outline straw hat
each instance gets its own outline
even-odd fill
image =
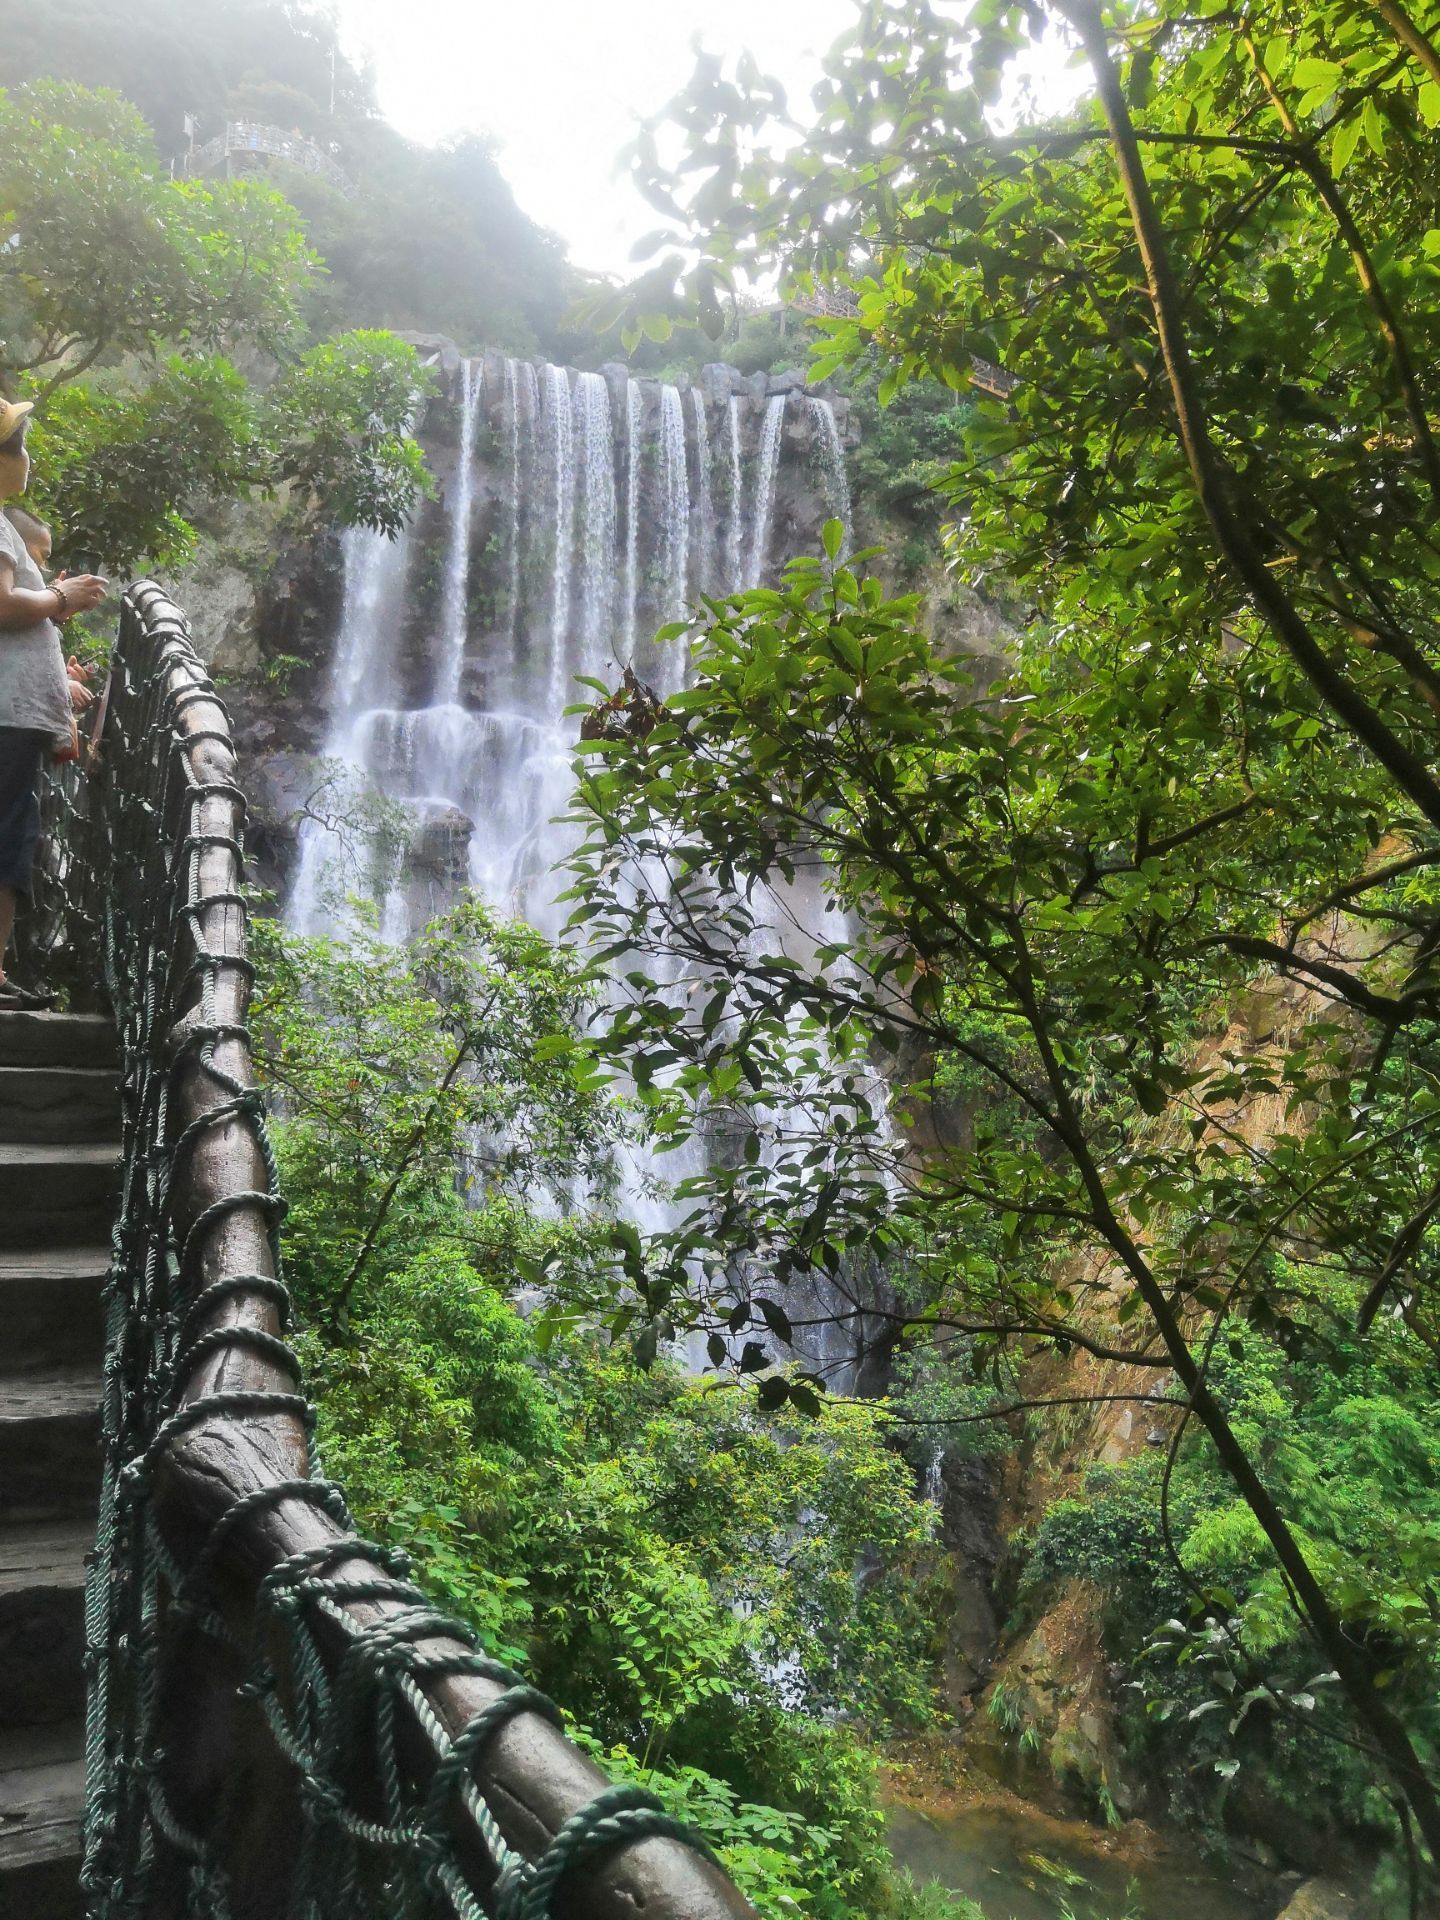
[[[0,399],[0,446],[5,445],[33,411],[33,401],[13,401]]]

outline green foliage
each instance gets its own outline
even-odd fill
[[[420,446],[396,429],[412,417],[425,386],[418,376],[414,349],[387,333],[366,330],[314,346],[283,372],[267,395],[270,431],[275,443],[274,472],[279,480],[306,488],[323,505],[327,518],[394,533],[403,522],[409,505],[430,486]]]
[[[169,358],[139,393],[112,379],[82,381],[59,388],[28,434],[34,476],[27,497],[36,510],[62,528],[64,556],[73,564],[80,555],[122,568],[144,554],[158,566],[182,565],[193,547],[195,532],[182,510],[248,491],[258,478],[254,402],[243,379],[228,360],[211,355],[201,359]]]
[[[1431,1635],[1358,1523],[1327,1539],[1334,1470],[1270,1456],[1269,1430],[1338,1335],[1374,1340],[1382,1313],[1412,1366],[1437,1339],[1433,1235],[1440,1181],[1431,916],[1406,914],[1389,889],[1437,860],[1435,515],[1440,479],[1434,424],[1437,48],[1399,8],[1102,11],[1087,0],[1040,8],[871,7],[829,57],[810,138],[767,152],[784,97],[755,66],[704,59],[674,113],[682,158],[646,128],[633,155],[637,179],[680,242],[617,305],[631,326],[705,314],[736,270],[845,283],[855,310],[824,322],[816,372],[883,365],[882,406],[922,380],[970,397],[947,476],[951,563],[974,584],[1004,576],[1034,618],[1011,680],[978,702],[911,632],[913,613],[849,569],[796,568],[783,591],[704,611],[695,684],[648,739],[600,746],[581,799],[598,832],[579,862],[580,892],[632,950],[646,935],[601,876],[642,851],[672,859],[686,900],[665,931],[684,946],[686,918],[723,929],[705,962],[744,1050],[742,1099],[767,1142],[709,1205],[742,1216],[767,1265],[814,1250],[889,1243],[931,1281],[934,1317],[1113,1351],[1135,1344],[1174,1363],[1231,1490],[1197,1526],[1192,1555],[1215,1569],[1275,1557],[1268,1577],[1339,1674],[1353,1712],[1440,1855],[1427,1700],[1435,1693]],[[891,1208],[876,1201],[883,1145],[862,1119],[830,1160],[786,1122],[778,1100],[781,1021],[822,1028],[842,1071],[865,1049],[966,1062],[992,1085],[967,1139],[944,1136]],[[793,868],[815,875],[860,932],[820,942],[813,965],[756,958],[746,913],[711,896]],[[995,132],[1009,62],[1048,24],[1077,43],[1095,87],[1066,123]],[[667,1015],[642,983],[616,1027],[694,1100],[717,1097],[718,1051],[690,1008]],[[1266,1341],[1277,1375],[1229,1403],[1219,1388],[1236,1320]],[[1199,1042],[1207,1015],[1226,1004],[1247,1010],[1219,1045]],[[979,1223],[999,1225],[1001,1247],[969,1255]],[[1260,1646],[1297,1628],[1249,1616]],[[1257,968],[1280,975],[1257,995],[1241,998]],[[1384,1425],[1398,1456],[1419,1436]]]
[[[609,1159],[621,1125],[579,1031],[587,1006],[587,977],[535,934],[465,900],[408,947],[386,945],[358,905],[343,941],[302,941],[271,920],[257,923],[256,1053],[278,1111],[275,1131],[288,1198],[287,1267],[302,1323],[301,1348],[320,1408],[321,1451],[367,1529],[410,1552],[425,1586],[589,1723],[584,1737],[621,1777],[640,1777],[708,1833],[767,1919],[801,1911],[832,1920],[883,1909],[891,1892],[873,1760],[841,1716],[876,1732],[933,1718],[933,1630],[941,1592],[911,1566],[934,1524],[876,1406],[836,1406],[815,1419],[759,1413],[751,1399],[686,1378],[662,1351],[647,1370],[568,1314],[560,1327],[511,1304],[559,1264],[580,1275],[602,1257]]]
[[[557,239],[535,226],[516,204],[489,143],[473,134],[431,148],[413,146],[371,117],[352,120],[340,129],[340,157],[358,190],[344,197],[313,176],[286,171],[285,191],[299,208],[312,241],[324,254],[330,275],[311,290],[317,322],[326,326],[382,326],[449,334],[466,352],[498,347],[521,353],[560,346],[556,328],[571,296],[574,277]]]
[[[324,9],[270,0],[209,0],[202,10],[187,0],[136,0],[121,13],[103,0],[48,0],[38,7],[26,0],[0,0],[0,83],[11,85],[52,76],[91,88],[112,87],[137,106],[152,125],[163,156],[176,159],[187,150],[184,115],[200,116],[206,136],[226,111],[247,112],[263,86],[281,90],[292,111],[280,122],[287,127],[322,111],[334,90],[337,109],[345,114],[367,112],[371,103],[369,86],[337,49],[335,25]]]
[[[270,188],[245,180],[209,185],[167,177],[142,118],[115,95],[45,80],[0,96],[0,218],[11,238],[0,258],[0,389],[34,395],[34,503],[58,525],[57,557],[129,569],[143,558],[168,566],[184,561],[194,540],[188,516],[208,503],[294,484],[337,520],[396,530],[426,484],[422,460],[404,430],[426,385],[412,349],[384,335],[358,334],[299,353],[304,296],[317,265],[289,205]],[[280,378],[258,394],[222,355],[242,348],[282,359]]]
[[[597,1076],[574,1030],[587,1005],[585,980],[574,962],[523,925],[500,920],[475,899],[465,898],[407,948],[391,946],[358,906],[343,942],[297,940],[273,920],[256,923],[266,986],[255,1008],[257,1059],[284,1101],[283,1158],[292,1195],[290,1271],[305,1301],[342,1318],[362,1280],[414,1249],[417,1230],[482,1252],[494,1272],[519,1277],[518,1254],[536,1236],[524,1203],[553,1187],[606,1183],[617,1120],[596,1094]],[[584,1236],[584,1216],[567,1231]]]
[[[859,443],[848,463],[852,489],[871,525],[884,525],[888,530],[906,527],[924,535],[932,558],[939,558],[943,504],[935,485],[952,468],[962,448],[968,400],[945,389],[916,383],[894,398],[891,404],[882,408],[877,400],[878,378],[872,368],[864,368],[851,386],[851,407],[859,432]]]
[[[17,85],[49,77],[115,89],[146,116],[163,156],[184,167],[186,115],[198,119],[201,142],[221,132],[228,120],[247,119],[297,130],[338,161],[354,191],[343,195],[318,176],[273,160],[268,171],[299,214],[307,239],[326,258],[328,273],[307,278],[302,301],[312,330],[395,328],[447,332],[469,350],[494,345],[521,352],[552,345],[574,281],[558,243],[520,212],[487,141],[473,135],[425,148],[406,142],[377,117],[371,84],[338,47],[336,25],[327,8],[274,0],[209,0],[203,9],[175,0],[135,0],[122,19],[90,0],[46,0],[44,7],[0,0],[0,84]]]
[[[0,95],[0,207],[12,239],[0,267],[0,372],[10,381],[23,371],[47,382],[75,376],[77,358],[89,365],[102,354],[147,353],[156,340],[182,341],[202,351],[240,340],[275,350],[296,326],[304,280],[312,262],[290,210],[277,194],[252,182],[176,182],[161,170],[148,129],[138,113],[114,94],[45,81]]]
[[[975,1901],[946,1888],[938,1879],[916,1884],[908,1872],[902,1875],[896,1911],[900,1920],[987,1920],[983,1910]]]

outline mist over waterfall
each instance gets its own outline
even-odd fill
[[[683,644],[651,637],[701,596],[774,582],[791,553],[818,550],[824,520],[850,516],[841,412],[828,395],[806,391],[795,376],[745,376],[714,366],[687,387],[633,377],[621,366],[586,372],[489,355],[445,366],[445,389],[417,430],[439,480],[439,496],[396,541],[358,529],[341,538],[343,589],[330,678],[330,733],[321,750],[364,788],[404,805],[411,839],[384,874],[347,872],[345,834],[320,818],[305,821],[287,910],[292,926],[314,933],[330,927],[336,896],[357,883],[381,898],[386,937],[404,939],[468,884],[496,909],[558,936],[567,913],[556,901],[572,830],[557,823],[569,806],[577,722],[564,708],[595,697],[576,682],[581,674],[616,684],[629,666],[663,698],[683,686],[689,660]],[[656,1168],[637,1164],[632,1206],[643,1226],[666,1222]],[[705,1150],[666,1158],[667,1183],[695,1169]],[[854,1356],[848,1335],[824,1356],[843,1370]]]

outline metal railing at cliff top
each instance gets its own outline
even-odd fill
[[[107,1305],[101,1514],[87,1590],[87,1775],[83,1881],[91,1920],[423,1920],[455,1913],[465,1920],[736,1920],[753,1913],[700,1841],[639,1790],[615,1787],[559,1730],[554,1705],[488,1656],[409,1579],[403,1559],[356,1536],[340,1489],[321,1475],[286,1325],[276,1168],[250,1058],[242,835],[245,808],[227,716],[172,602],[145,582],[126,594],[89,795],[73,774],[53,786],[31,944],[81,992],[100,981],[118,1024],[123,1070],[123,1165]]]

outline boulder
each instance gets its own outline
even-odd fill
[[[710,363],[701,368],[699,384],[707,406],[718,408],[726,405],[728,401],[743,385],[743,378],[734,367],[724,363]]]
[[[1026,1794],[1043,1793],[1047,1778],[1068,1802],[1090,1813],[1112,1807],[1126,1818],[1140,1810],[1144,1784],[1131,1773],[1117,1738],[1102,1632],[1104,1595],[1090,1582],[1070,1581],[1023,1641],[1007,1652],[986,1692],[986,1710],[969,1721],[966,1745],[980,1765]]]
[[[1338,1882],[1327,1878],[1312,1878],[1303,1882],[1277,1917],[1277,1920],[1357,1920],[1359,1909],[1354,1899]]]
[[[443,883],[453,886],[463,884],[468,878],[469,847],[475,824],[459,807],[447,806],[427,811],[412,840],[409,857],[413,867]]]
[[[411,345],[425,365],[438,368],[447,382],[458,378],[461,358],[457,344],[447,336],[421,332],[397,331],[397,337]]]
[[[187,614],[192,638],[200,656],[215,673],[226,678],[256,673],[261,667],[261,653],[255,625],[256,599],[254,584],[247,574],[234,566],[201,563],[188,570],[177,583],[176,598]]]

